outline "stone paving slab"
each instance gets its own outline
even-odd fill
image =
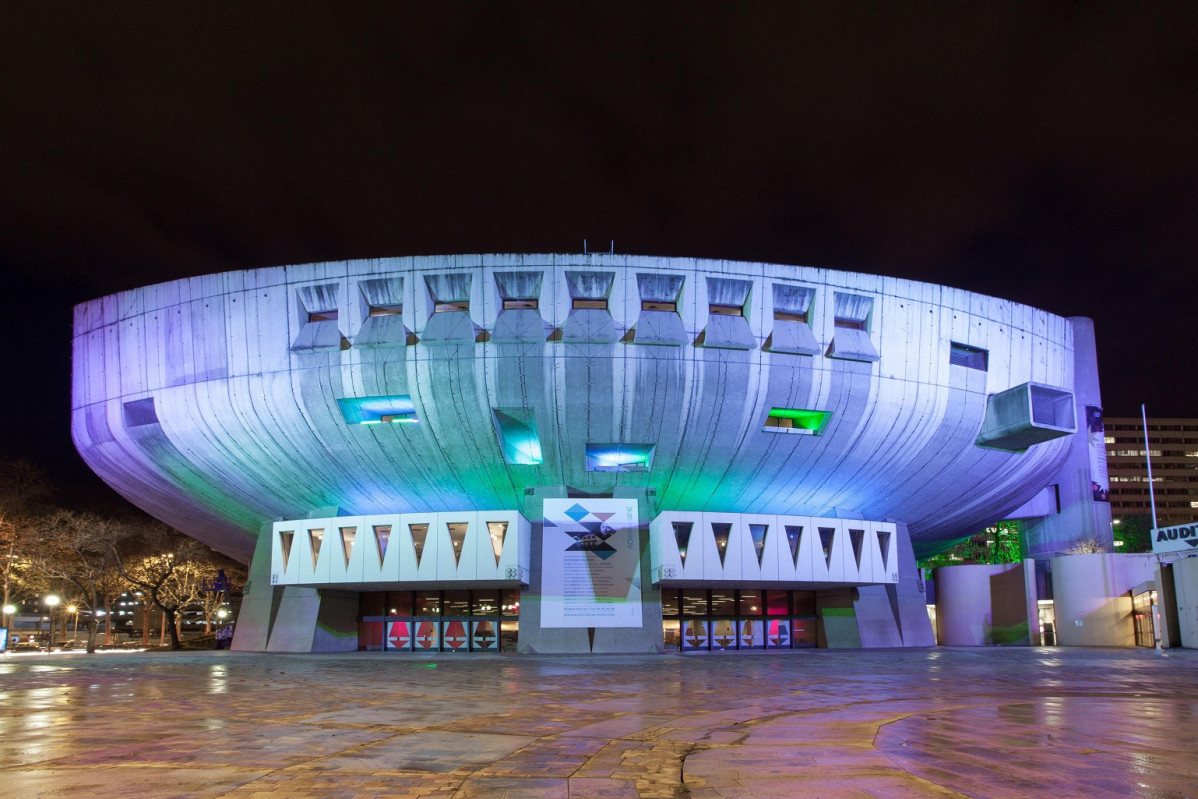
[[[512,656],[264,655],[230,652],[15,656],[0,659],[0,795],[24,799],[61,796],[260,799],[389,797],[563,799],[735,799],[873,797],[1044,797],[1198,799],[1198,652],[1175,651],[952,648],[947,649],[644,656]]]

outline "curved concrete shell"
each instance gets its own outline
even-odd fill
[[[80,454],[101,477],[136,506],[219,550],[248,561],[263,523],[321,513],[332,516],[524,507],[534,486],[565,486],[575,495],[607,495],[627,488],[644,491],[651,516],[664,511],[852,517],[905,523],[917,548],[972,533],[1033,498],[1065,462],[1073,427],[1074,329],[1072,321],[1024,305],[942,286],[865,274],[772,264],[605,255],[485,255],[387,258],[237,271],[155,285],[84,303],[75,312],[72,430]],[[1009,391],[1031,412],[1012,416],[991,399]]]

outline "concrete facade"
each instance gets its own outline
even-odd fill
[[[913,559],[1042,500],[1050,488],[1056,501],[1040,510],[1045,553],[1102,533],[1103,509],[1080,491],[1087,467],[1078,459],[1078,408],[1098,402],[1092,325],[1007,301],[914,281],[785,265],[616,255],[473,255],[351,261],[233,272],[148,287],[85,303],[76,308],[72,416],[73,439],[87,463],[130,502],[220,551],[254,563],[236,646],[279,651],[354,648],[353,593],[519,590],[519,638],[525,651],[643,651],[662,644],[662,591],[693,613],[697,600],[686,591],[704,591],[711,623],[702,636],[766,645],[753,597],[787,591],[785,616],[797,636],[809,616],[819,642],[832,646],[926,645],[931,639]],[[540,623],[545,500],[621,498],[637,501],[639,628],[549,628]],[[394,572],[379,549],[378,574],[335,580],[337,551],[346,570],[367,569],[368,530],[378,526],[395,533]],[[509,540],[490,554],[483,513],[505,513]],[[284,541],[275,522],[309,520],[311,530]],[[275,568],[290,555],[300,573]]]

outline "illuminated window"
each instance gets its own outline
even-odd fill
[[[586,448],[586,471],[631,472],[642,472],[650,469],[654,446],[650,444],[597,444],[587,443]]]
[[[291,551],[294,535],[294,531],[280,531],[279,535],[283,564],[283,570],[286,571]]]
[[[313,566],[314,570],[316,568],[323,540],[324,533],[324,529],[310,529],[309,534]]]
[[[542,451],[537,430],[534,411],[530,408],[495,408],[493,412],[493,419],[505,461],[510,464],[523,465],[536,465],[542,463]]]
[[[365,425],[398,423],[405,424],[419,423],[413,403],[409,395],[395,395],[391,396],[337,398],[337,402],[346,423]]]
[[[390,305],[370,305],[368,308],[368,317],[378,317],[402,315],[402,305],[398,304]]]
[[[600,299],[578,298],[572,299],[572,309],[584,309],[605,310],[609,310],[609,301],[605,298]]]
[[[677,302],[649,301],[642,301],[641,308],[645,311],[652,311],[677,312]]]
[[[379,563],[381,567],[385,558],[391,532],[391,525],[377,525],[373,528],[376,541]]]
[[[711,525],[714,539],[716,543],[721,565],[724,564],[732,527],[731,523],[713,523]]]
[[[981,371],[988,371],[988,351],[986,350],[955,342],[950,342],[950,364]]]
[[[413,543],[417,567],[419,566],[424,547],[426,542],[429,526],[428,524],[410,524],[409,528]]]
[[[434,305],[434,313],[453,312],[464,312],[469,310],[469,300],[456,300],[458,301],[439,302]]]
[[[356,527],[341,527],[340,531],[345,561],[345,565],[348,566],[350,561],[351,556],[356,537]]]
[[[790,432],[811,435],[821,435],[830,420],[832,413],[827,411],[781,408],[771,408],[763,429],[766,432]]]
[[[335,308],[330,310],[312,311],[308,311],[307,320],[310,322],[334,322],[338,320],[338,312]]]
[[[455,564],[459,564],[462,551],[468,527],[467,522],[459,522],[455,523],[447,523],[447,528],[454,554],[455,560]]]
[[[502,310],[511,310],[524,309],[537,310],[539,307],[539,300],[535,298],[525,298],[521,299],[503,299],[502,306]]]
[[[496,564],[498,566],[501,558],[504,542],[508,528],[508,522],[487,522],[487,527],[495,558]]]

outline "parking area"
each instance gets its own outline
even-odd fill
[[[273,655],[213,652],[9,655],[0,660],[0,784],[6,796],[271,797],[586,797],[1015,797],[1194,797],[1198,787],[1198,652],[1013,648],[808,651],[634,656],[506,656]]]

